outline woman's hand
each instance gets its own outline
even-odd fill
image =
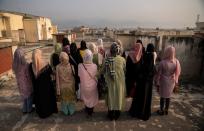
[[[179,92],[179,88],[178,83],[176,83],[173,90],[174,93],[178,93]]]

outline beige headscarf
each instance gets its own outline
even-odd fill
[[[36,77],[37,77],[37,76],[39,72],[44,66],[45,65],[42,59],[42,54],[41,50],[37,49],[35,49],[32,54],[32,63],[33,61],[32,68],[34,73]]]
[[[61,64],[66,65],[68,64],[69,58],[66,52],[61,52],[60,54],[60,58],[59,56]]]
[[[91,51],[93,54],[97,54],[98,53],[98,49],[95,43],[91,42],[90,44],[89,42],[89,47],[88,47]]]

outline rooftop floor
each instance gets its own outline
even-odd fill
[[[45,119],[40,119],[36,113],[34,112],[30,114],[22,114],[21,109],[21,101],[18,89],[16,83],[15,77],[10,77],[12,78],[7,79],[0,88],[0,113],[1,111],[0,120],[0,131],[18,130],[31,131],[29,130],[36,131],[46,130],[53,131],[97,131],[95,130],[102,131],[141,131],[145,130],[158,131],[204,131],[204,86],[189,85],[191,84],[181,86],[179,94],[174,94],[172,97],[170,106],[169,115],[165,116],[159,116],[155,113],[159,106],[159,95],[153,89],[152,110],[152,117],[148,121],[144,121],[133,118],[128,115],[127,111],[129,108],[131,103],[131,99],[129,97],[126,101],[126,107],[117,121],[111,121],[107,119],[107,108],[104,101],[102,99],[99,103],[95,108],[92,118],[87,118],[85,113],[83,110],[84,106],[82,102],[76,102],[76,111],[74,115],[70,116],[65,116],[60,112],[49,117]],[[41,48],[43,51],[43,57],[48,63],[50,54],[54,50],[50,47]],[[28,60],[30,59],[31,53],[27,53]],[[58,107],[60,107],[60,103],[58,103]]]

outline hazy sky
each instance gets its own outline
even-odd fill
[[[126,27],[147,27],[176,28],[195,27],[195,23],[197,14],[200,14],[200,21],[204,21],[204,0],[0,0],[0,10],[5,10],[22,12],[42,16],[50,17],[53,23],[59,26],[59,28],[63,28],[72,26],[86,25],[91,26]]]

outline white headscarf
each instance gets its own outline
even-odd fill
[[[103,50],[103,40],[102,39],[98,39],[97,42],[97,44],[98,48],[102,48]]]
[[[86,50],[85,50],[83,58],[83,63],[92,63],[93,56],[92,52],[88,49]]]

